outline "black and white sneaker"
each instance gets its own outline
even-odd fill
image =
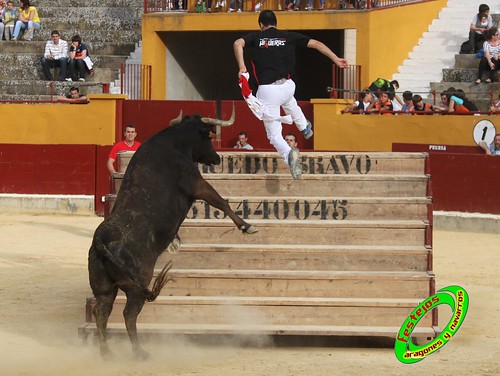
[[[306,140],[312,137],[313,135],[312,125],[310,121],[308,120],[307,119],[307,124],[305,129],[301,131],[301,132]]]
[[[290,170],[291,176],[292,174],[293,179],[297,180],[301,179],[302,172],[302,168],[299,159],[299,150],[296,148],[291,148],[291,149],[288,156],[288,163]]]

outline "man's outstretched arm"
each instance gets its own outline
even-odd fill
[[[310,39],[307,45],[308,49],[309,48],[315,49],[327,57],[334,63],[341,68],[346,68],[348,64],[346,59],[340,58],[328,47],[323,43],[319,41],[314,39]]]

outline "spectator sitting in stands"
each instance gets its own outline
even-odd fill
[[[491,145],[487,145],[485,141],[481,141],[478,145],[485,151],[486,155],[493,155],[495,156],[500,155],[500,133],[495,135],[493,142]]]
[[[485,40],[484,32],[493,27],[493,22],[492,17],[489,13],[490,9],[487,4],[481,4],[479,7],[478,14],[476,14],[472,20],[470,25],[469,38],[469,49],[470,53],[474,53],[478,52],[481,48]]]
[[[495,80],[496,71],[500,69],[500,44],[499,33],[498,29],[492,29],[488,30],[484,33],[486,40],[483,45],[484,55],[481,59],[479,64],[477,80],[475,82],[476,84],[480,84],[485,70],[487,70],[489,76],[485,82],[490,83]]]
[[[75,87],[71,87],[68,94],[65,96],[59,96],[58,98],[58,102],[64,103],[77,104],[85,104],[90,103],[88,99],[85,95],[80,93],[79,88]]]
[[[466,113],[479,111],[477,107],[474,103],[467,99],[463,90],[451,87],[447,91],[448,103],[448,112],[450,113],[454,112],[459,113]]]
[[[31,41],[33,37],[34,30],[41,28],[40,21],[36,7],[32,6],[29,0],[20,0],[21,4],[19,11],[18,21],[16,21],[12,40],[16,41],[22,28],[25,29],[24,39]]]
[[[500,93],[498,99],[494,101],[492,106],[490,107],[490,111],[493,112],[500,112]]]
[[[421,96],[417,94],[412,97],[413,108],[410,112],[423,112],[430,113],[434,112],[434,108],[431,104],[427,103],[424,103],[422,98]]]
[[[17,20],[16,10],[15,12],[14,7],[13,1],[9,0],[6,4],[6,7],[4,11],[2,19],[3,19],[4,31],[4,36],[5,40],[11,40],[13,37],[13,32],[15,24]]]
[[[127,125],[124,132],[125,140],[119,142],[114,145],[108,157],[107,168],[110,173],[116,173],[115,166],[114,168],[114,163],[117,157],[117,153],[121,151],[137,151],[137,150],[141,144],[137,141],[135,139],[137,135],[136,128],[134,125]]]
[[[237,9],[236,8],[235,4],[236,0],[231,0],[230,6],[227,12],[233,12]],[[237,0],[238,2],[238,7],[237,12],[242,12],[243,10],[243,0]]]
[[[253,148],[248,142],[248,136],[246,132],[240,132],[238,135],[238,140],[235,146],[233,147],[236,149],[240,149],[253,150]]]
[[[59,67],[59,77],[61,81],[65,79],[67,70],[68,58],[68,45],[66,41],[60,38],[59,31],[53,30],[51,34],[51,39],[46,42],[44,54],[41,59],[41,63],[46,80],[52,81],[53,77],[51,71],[52,68]]]
[[[84,77],[87,72],[92,73],[91,65],[89,69],[89,64],[93,64],[91,63],[88,48],[85,43],[82,43],[82,38],[78,35],[74,35],[71,40],[71,45],[69,49],[69,69],[70,77],[65,79],[68,81],[85,81]]]
[[[369,112],[374,108],[375,102],[375,98],[370,90],[365,90],[359,93],[359,99],[352,104],[346,107],[341,113],[349,112],[360,113],[364,111]]]
[[[413,95],[411,91],[406,91],[404,92],[403,93],[403,101],[404,103],[402,107],[401,111],[408,112],[412,111],[413,108],[413,104],[412,99]]]
[[[313,1],[314,0],[308,0],[307,5],[305,8],[306,11],[314,10]],[[324,10],[325,8],[325,0],[320,0],[320,8],[319,6],[318,10]]]
[[[5,5],[3,0],[0,0],[0,40],[3,40],[4,30],[4,25],[3,21],[5,9]]]
[[[389,96],[387,92],[381,92],[383,93],[379,93],[379,100],[376,102],[375,107],[379,112],[391,111],[393,111],[393,106],[392,102],[389,98]],[[391,112],[387,112],[389,113],[383,113],[383,115],[393,115],[393,113]]]
[[[285,140],[291,148],[297,148],[298,144],[297,141],[297,137],[292,133],[287,133],[285,137]]]

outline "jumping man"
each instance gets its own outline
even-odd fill
[[[347,61],[339,57],[323,43],[299,33],[282,31],[277,29],[277,18],[272,10],[263,10],[259,15],[258,21],[261,31],[250,33],[236,40],[233,45],[235,57],[239,67],[238,78],[241,79],[242,75],[247,75],[247,69],[245,64],[243,51],[245,47],[251,48],[253,53],[252,65],[255,78],[259,85],[256,95],[257,99],[266,107],[271,119],[267,118],[263,119],[268,139],[289,166],[293,179],[300,179],[302,171],[299,161],[299,152],[297,148],[291,148],[284,139],[282,135],[282,123],[278,121],[281,107],[287,115],[291,116],[298,129],[303,135],[306,140],[313,136],[312,124],[306,119],[294,96],[296,86],[291,77],[295,69],[295,48],[302,48],[306,47],[316,49],[341,68],[347,67]]]

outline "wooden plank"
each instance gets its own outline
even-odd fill
[[[304,174],[424,174],[425,161],[429,155],[425,153],[354,153],[308,152],[301,152],[301,158]],[[209,167],[200,165],[200,172],[209,174],[218,173],[241,174],[263,174],[288,173],[288,168],[280,156],[276,153],[248,152],[218,152],[221,158],[221,165]],[[134,152],[126,152],[119,157],[119,172],[124,172]]]
[[[333,270],[356,271],[427,271],[431,250],[424,247],[368,246],[363,247],[349,246],[307,245],[227,244],[189,244],[183,243],[179,254],[173,255],[165,251],[156,262],[161,266],[172,260],[176,269],[194,269],[198,268],[217,269],[256,269],[267,270],[271,269],[292,270]]]
[[[233,325],[229,324],[223,325],[197,324],[138,324],[138,331],[142,334],[222,334],[245,335],[296,335],[319,336],[372,336],[391,337],[395,338],[400,328],[395,326],[332,326],[310,325],[297,326],[289,325]],[[433,327],[425,327],[419,325],[412,333],[412,337],[434,337],[440,329]],[[95,323],[87,323],[79,327],[79,333],[81,337],[85,337],[96,331]],[[116,323],[110,323],[107,330],[112,334],[125,334],[126,332],[124,324]]]
[[[418,303],[410,307],[400,306],[379,306],[345,305],[328,304],[318,305],[313,300],[306,304],[300,304],[296,305],[287,300],[276,304],[266,304],[260,305],[255,302],[251,304],[240,305],[231,300],[225,302],[221,299],[217,299],[223,304],[210,304],[206,301],[202,304],[192,304],[188,301],[171,297],[171,299],[149,303],[145,305],[139,317],[139,323],[199,323],[212,324],[239,323],[243,325],[248,323],[266,325],[324,325],[347,326],[396,326],[402,324]],[[108,322],[124,322],[122,311],[125,306],[125,297],[118,297],[114,304],[114,308]],[[422,319],[419,325],[432,326],[432,315],[428,314]]]
[[[356,272],[335,272],[279,271],[233,271],[187,270],[171,270],[170,276],[174,279],[162,291],[162,295],[183,296],[244,296],[287,297],[335,297],[339,298],[352,297],[360,298],[364,297],[379,298],[407,298],[424,299],[430,295],[430,284],[433,277],[424,273]]]
[[[425,246],[425,229],[427,225],[418,221],[305,221],[300,222],[294,221],[281,222],[277,221],[248,221],[259,228],[259,232],[251,235],[246,235],[236,228],[230,220],[211,221],[185,220],[179,231],[182,241],[187,243],[202,242],[209,244],[219,243],[234,244],[310,244],[314,245],[325,244],[350,245],[388,245],[411,246]]]
[[[288,172],[287,174],[267,175],[240,175],[214,174],[205,176],[206,180],[224,197],[231,196],[238,196],[249,197],[254,196],[256,191],[260,192],[265,196],[281,197],[290,196],[309,196],[314,191],[317,197],[345,196],[356,197],[426,197],[426,189],[428,180],[428,176],[404,175],[393,176],[385,175],[303,175],[302,180],[294,180]],[[123,174],[117,173],[112,174],[115,191],[118,192]]]

